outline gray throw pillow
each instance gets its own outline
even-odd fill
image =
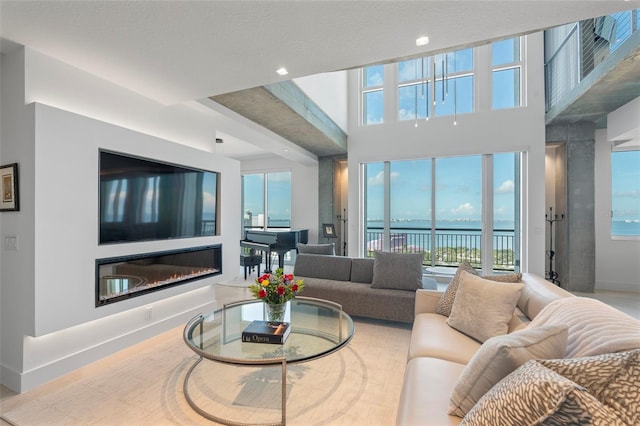
[[[335,255],[335,248],[334,243],[326,244],[308,244],[298,243],[297,248],[299,253],[310,254],[333,255]]]
[[[422,253],[404,253],[376,252],[375,255],[372,288],[378,288],[397,289],[414,291],[422,287],[422,265],[423,257]]]
[[[374,264],[375,260],[371,258],[352,258],[351,275],[350,281],[354,282],[365,283],[369,284],[372,283],[373,277]]]

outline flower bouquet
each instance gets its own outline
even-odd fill
[[[296,296],[296,294],[302,290],[304,286],[303,279],[296,280],[292,274],[284,274],[283,268],[278,268],[275,273],[269,274],[264,274],[256,279],[254,284],[249,285],[249,289],[253,296],[264,301],[266,303],[272,305],[279,304],[283,304]]]

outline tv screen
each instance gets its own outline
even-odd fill
[[[99,208],[100,214],[99,244],[196,237],[218,235],[217,217],[219,173],[145,159],[101,150],[99,160],[100,178],[99,193]]]

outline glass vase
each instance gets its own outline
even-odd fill
[[[272,304],[266,303],[267,320],[273,322],[283,322],[286,308],[286,303],[278,304]]]

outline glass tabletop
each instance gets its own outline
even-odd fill
[[[330,354],[347,344],[354,334],[354,323],[350,316],[342,310],[340,305],[326,300],[303,297],[297,297],[287,302],[284,322],[290,323],[291,331],[284,344],[278,344],[243,342],[241,337],[244,329],[254,320],[266,320],[266,308],[264,302],[256,299],[235,302],[206,315],[198,315],[188,322],[184,330],[184,340],[193,351],[205,358],[232,364],[255,364],[260,365],[280,363],[284,360],[288,363],[303,362]]]

